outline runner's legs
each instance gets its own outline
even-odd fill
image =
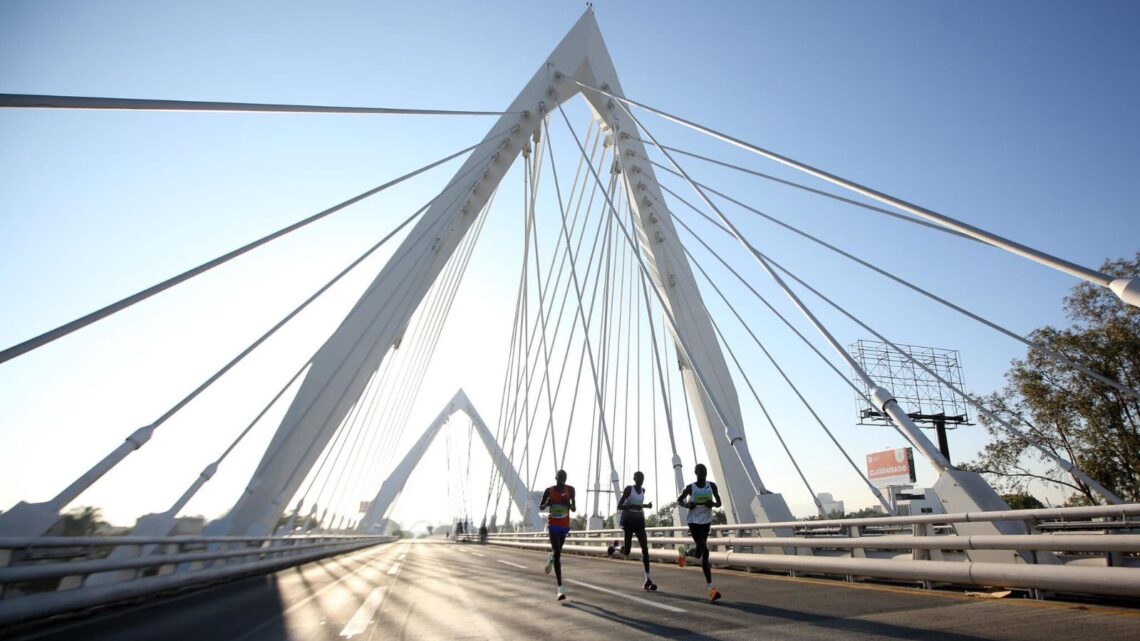
[[[712,584],[711,565],[709,558],[709,550],[707,546],[707,541],[711,527],[711,524],[689,524],[690,533],[696,545],[693,555],[700,558],[703,572],[707,583]]]
[[[549,536],[552,550],[554,567],[557,585],[562,586],[562,581],[561,565],[560,561],[561,553],[566,537],[565,533],[550,531]]]

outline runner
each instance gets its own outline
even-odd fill
[[[563,470],[559,470],[556,474],[556,485],[546,488],[541,499],[539,507],[540,511],[549,508],[548,527],[548,532],[552,550],[543,571],[548,574],[554,568],[557,584],[557,601],[565,600],[565,592],[562,582],[562,576],[560,558],[563,545],[570,530],[570,519],[569,512],[576,512],[575,495],[575,489],[565,483],[568,474]]]
[[[678,504],[689,509],[687,521],[691,535],[696,544],[695,548],[688,550],[682,545],[677,546],[678,556],[676,562],[681,567],[686,567],[686,556],[693,556],[701,559],[702,570],[706,580],[710,603],[721,599],[721,594],[713,585],[707,540],[710,532],[712,519],[712,509],[722,505],[716,484],[706,480],[707,470],[704,464],[697,464],[694,470],[698,481],[686,486],[677,500]]]
[[[652,502],[645,502],[644,475],[640,470],[633,475],[634,485],[625,488],[617,506],[621,514],[621,526],[624,531],[624,543],[621,548],[622,555],[628,558],[631,551],[631,539],[635,535],[640,546],[645,578],[643,589],[647,591],[657,591],[657,586],[652,582],[650,574],[649,551],[645,527],[645,520],[643,508],[653,508]]]

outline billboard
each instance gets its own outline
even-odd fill
[[[867,454],[866,458],[868,478],[877,487],[912,484],[916,481],[913,453],[912,447],[893,449]]]

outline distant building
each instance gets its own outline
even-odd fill
[[[927,488],[919,488],[905,487],[903,488],[892,488],[892,500],[899,516],[905,516],[925,514],[939,514],[945,512],[931,489]]]
[[[824,511],[829,515],[836,513],[842,515],[846,513],[844,503],[843,501],[836,501],[831,493],[819,493],[817,497]]]
[[[205,518],[201,516],[190,516],[188,517],[178,517],[175,521],[175,526],[170,535],[177,536],[183,535],[188,536],[196,536],[201,535],[205,527]]]
[[[115,526],[105,523],[100,523],[96,528],[94,534],[96,536],[121,536],[129,534],[131,530],[129,527]]]

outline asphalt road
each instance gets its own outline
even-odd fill
[[[544,553],[437,541],[394,543],[258,578],[244,580],[152,603],[103,613],[26,634],[20,638],[44,640],[219,640],[223,641],[441,639],[557,639],[623,641],[629,639],[669,638],[692,639],[867,640],[871,639],[960,641],[991,640],[1140,640],[1140,611],[1051,601],[979,598],[953,593],[720,571],[713,579],[725,597],[715,605],[707,602],[700,568],[652,565],[659,592],[644,593],[639,562],[564,556],[564,576],[569,599],[557,603],[553,576],[543,574]]]

